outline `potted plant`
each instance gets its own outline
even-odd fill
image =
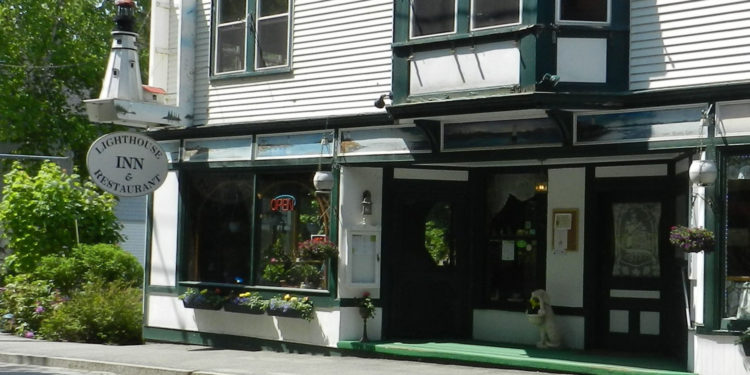
[[[298,285],[302,288],[316,288],[321,279],[321,271],[316,265],[307,263],[297,263],[290,268],[287,273],[287,280],[294,285]]]
[[[544,316],[540,314],[541,303],[537,297],[532,296],[527,302],[527,307],[526,312],[527,320],[532,324],[536,326],[542,325],[544,321]]]
[[[703,228],[691,228],[683,226],[673,226],[671,229],[669,239],[670,243],[682,251],[693,253],[703,251],[708,252],[713,251],[715,242],[713,232]]]
[[[312,320],[314,316],[313,312],[314,310],[312,301],[307,297],[300,298],[289,294],[285,294],[287,295],[274,297],[269,300],[267,311],[268,315],[275,316],[297,318],[301,318],[310,321]]]
[[[361,298],[355,298],[355,304],[357,305],[359,314],[363,321],[363,331],[362,336],[360,340],[362,342],[368,342],[367,331],[367,320],[374,317],[376,308],[370,296],[369,292],[365,291]]]
[[[218,310],[222,307],[225,297],[221,295],[221,290],[217,289],[213,290],[206,289],[198,290],[200,289],[190,287],[182,294],[178,297],[183,303],[184,307],[189,308],[201,309]]]
[[[269,262],[265,266],[262,273],[262,277],[267,281],[272,284],[279,285],[283,281],[284,281],[287,273],[285,264],[281,261],[276,258],[270,258]]]
[[[254,314],[263,314],[268,306],[268,301],[261,298],[260,294],[256,292],[244,292],[228,300],[224,305],[224,311]]]
[[[336,244],[324,239],[312,239],[298,243],[298,252],[304,259],[317,260],[321,261],[338,256],[338,250]]]

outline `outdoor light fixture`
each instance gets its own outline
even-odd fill
[[[362,195],[361,207],[362,213],[362,224],[366,224],[367,220],[366,221],[367,216],[372,215],[372,201],[371,194],[369,190],[365,190]]]
[[[549,73],[545,73],[542,77],[537,84],[537,85],[548,84],[552,86],[550,87],[556,87],[560,80],[560,76],[558,75],[554,75]]]
[[[390,100],[394,99],[393,98],[393,94],[389,92],[390,93],[380,95],[380,97],[374,102],[374,106],[377,108],[384,108],[386,104],[384,99],[388,98]]]
[[[328,141],[325,135],[321,138],[321,148],[318,165],[318,169],[315,174],[313,178],[313,184],[316,190],[316,194],[330,194],[334,184],[334,179],[332,171],[322,171],[322,163],[323,153],[324,149],[329,147],[328,145]]]
[[[716,181],[718,174],[717,166],[714,160],[702,159],[704,160],[693,160],[689,168],[688,173],[690,181],[696,185],[705,187],[711,185]],[[698,154],[700,154],[704,146],[703,143],[703,126],[707,127],[711,125],[711,105],[706,110],[702,111],[702,117],[700,122],[699,139]]]
[[[718,172],[717,171],[717,166],[713,160],[693,160],[689,168],[689,172],[688,172],[690,181],[696,185],[705,187],[711,185],[716,181]]]

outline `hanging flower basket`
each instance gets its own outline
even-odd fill
[[[715,241],[713,232],[703,228],[690,228],[683,226],[672,226],[670,233],[669,241],[676,248],[685,252],[693,253],[702,252],[700,251],[710,252],[714,250]]]

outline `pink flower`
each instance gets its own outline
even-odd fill
[[[26,331],[24,335],[24,337],[29,338],[34,338],[35,335],[34,334],[32,331]]]
[[[365,291],[363,294],[363,297],[366,298],[370,297],[370,293],[369,291]]]

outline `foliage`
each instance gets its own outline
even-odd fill
[[[112,40],[110,33],[113,28],[114,2],[97,0],[70,0],[63,2],[56,0],[1,0],[0,5],[0,35],[13,37],[0,37],[0,122],[0,141],[18,145],[17,152],[24,154],[64,155],[70,150],[74,154],[76,165],[84,169],[86,151],[93,140],[115,128],[111,125],[91,126],[85,114],[83,99],[98,97]],[[137,1],[139,19],[136,20],[139,44],[148,43],[148,22],[145,18],[150,7],[150,0]],[[141,67],[147,67],[148,45],[140,45]]]
[[[312,285],[316,285],[320,282],[321,278],[321,272],[319,268],[312,264],[299,263],[292,266],[287,272],[287,279],[290,283],[294,284],[298,284],[303,282]]]
[[[5,329],[19,335],[31,337],[40,329],[43,320],[47,317],[54,306],[62,301],[59,294],[48,281],[40,280],[33,280],[27,275],[19,275],[8,278],[8,282],[0,293],[0,305],[3,315],[7,315]]]
[[[712,231],[702,228],[690,228],[682,226],[672,226],[670,233],[669,240],[671,244],[686,252],[712,251],[714,248],[714,234]]]
[[[260,310],[264,310],[267,308],[269,301],[262,298],[260,294],[256,292],[245,292],[241,293],[235,297],[229,299],[229,303],[240,306],[245,306],[254,309]]]
[[[278,261],[276,258],[271,258],[268,264],[264,267],[262,277],[269,282],[274,283],[280,283],[286,276],[286,268],[283,262]]]
[[[369,319],[374,317],[376,313],[376,308],[370,296],[370,292],[364,292],[361,298],[355,298],[355,303],[358,307],[360,316],[364,319]]]
[[[221,294],[221,290],[219,288],[212,290],[207,289],[187,288],[186,292],[177,297],[186,304],[198,307],[217,307],[223,304],[226,299],[226,297]]]
[[[307,297],[300,298],[289,294],[282,296],[276,296],[270,299],[268,305],[268,310],[270,311],[274,310],[286,313],[289,312],[295,312],[299,313],[300,318],[310,321],[314,318],[314,307],[312,301]]]
[[[51,256],[46,256],[41,259],[38,266],[33,272],[36,279],[50,280],[64,294],[68,294],[88,282],[99,280],[106,282],[120,281],[130,287],[141,287],[143,279],[143,270],[135,256],[125,251],[117,245],[104,244],[84,245],[75,246],[67,257]]]
[[[142,342],[142,293],[140,289],[132,287],[120,281],[105,283],[100,281],[88,283],[73,295],[70,300],[60,305],[53,311],[51,316],[43,321],[40,331],[41,336],[49,340],[117,344],[137,344]]]
[[[446,240],[446,228],[431,220],[425,223],[425,247],[433,260],[438,264],[448,260],[449,250]]]
[[[298,252],[302,257],[307,259],[324,260],[329,258],[338,256],[338,250],[336,244],[327,240],[313,239],[298,243]]]
[[[0,203],[0,225],[2,229],[2,238],[8,241],[8,247],[14,253],[6,258],[5,265],[11,274],[28,272],[34,269],[42,257],[50,255],[66,256],[77,243],[115,243],[123,239],[119,233],[120,225],[114,211],[116,200],[113,195],[106,193],[100,194],[92,182],[82,182],[80,176],[75,173],[68,175],[58,166],[51,162],[44,162],[37,174],[33,177],[26,172],[20,163],[14,163],[13,170],[5,175],[2,201]]]

